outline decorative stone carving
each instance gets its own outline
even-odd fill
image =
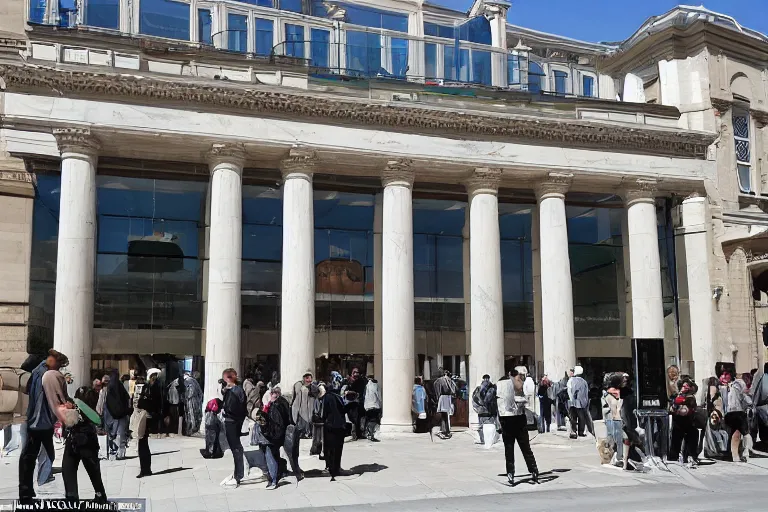
[[[540,183],[535,186],[535,192],[539,201],[552,196],[564,196],[570,188],[573,180],[573,174],[569,173],[550,173],[547,180]]]
[[[0,171],[0,181],[13,181],[25,183],[35,184],[37,183],[35,174],[28,172],[4,171]]]
[[[59,128],[53,130],[53,134],[56,140],[61,153],[80,153],[95,157],[101,147],[99,140],[91,134],[90,130],[86,128]]]
[[[0,79],[4,80],[8,91],[36,91],[40,94],[57,94],[66,97],[101,97],[112,100],[139,100],[148,104],[156,100],[166,105],[170,102],[186,108],[191,104],[205,108],[233,109],[281,117],[296,117],[322,122],[394,128],[400,130],[457,134],[478,138],[489,137],[581,147],[634,151],[647,154],[703,157],[714,138],[714,134],[662,131],[640,126],[603,125],[595,122],[573,119],[537,119],[535,123],[528,117],[470,114],[456,115],[455,111],[408,107],[392,104],[363,102],[350,99],[325,99],[290,93],[177,82],[144,77],[88,72],[77,72],[41,67],[1,65]]]
[[[626,204],[629,205],[639,201],[653,202],[658,188],[658,182],[654,179],[649,179],[641,178],[635,180],[627,185],[627,187],[623,194]]]
[[[750,112],[751,117],[755,120],[759,127],[763,127],[768,126],[768,112],[754,109],[753,108]]]
[[[483,193],[497,195],[502,175],[502,169],[496,168],[476,168],[466,182],[467,189],[470,196],[479,193]]]
[[[721,114],[726,112],[732,108],[732,102],[730,101],[718,98],[711,98],[711,102],[713,107],[721,113]]]
[[[414,185],[415,173],[413,169],[412,170],[413,161],[409,159],[399,159],[395,160],[390,160],[382,173],[382,183],[384,187],[394,185],[404,186],[410,188]]]
[[[243,145],[239,143],[214,143],[211,148],[208,154],[208,161],[211,172],[218,166],[222,164],[230,164],[236,170],[241,173],[245,163],[246,157],[245,149]]]
[[[300,177],[311,180],[314,172],[318,165],[319,160],[315,151],[301,146],[294,146],[290,151],[288,157],[281,162],[281,169],[284,179],[291,177]]]

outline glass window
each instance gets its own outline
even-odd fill
[[[490,21],[484,16],[477,16],[459,26],[458,29],[459,40],[483,44],[488,45],[492,44]]]
[[[206,9],[198,9],[198,41],[205,44],[211,45],[213,44],[212,37],[212,18],[210,10]]]
[[[592,76],[582,75],[582,96],[593,97],[594,82],[594,78]]]
[[[553,73],[554,85],[554,89],[557,94],[567,94],[567,82],[568,76],[567,72],[555,70]]]
[[[508,85],[515,85],[521,83],[520,68],[520,60],[521,60],[519,55],[508,55],[507,60],[507,66],[508,76],[507,81]]]
[[[409,42],[405,39],[391,38],[391,45],[392,74],[398,77],[405,77],[408,69],[408,46]]]
[[[262,55],[267,56],[271,54],[274,44],[273,37],[274,25],[272,20],[266,19],[256,18],[255,23],[256,37],[255,41],[256,47],[254,52],[258,55]]]
[[[748,193],[752,192],[751,181],[751,159],[750,136],[750,120],[748,112],[734,109],[733,114],[733,128],[739,187],[741,192]]]
[[[455,47],[451,45],[444,45],[444,80],[458,80],[457,66],[456,57]]]
[[[316,67],[325,68],[329,68],[330,64],[329,60],[330,48],[330,33],[328,30],[312,28],[311,31],[311,65]]]
[[[458,80],[464,82],[470,82],[470,51],[467,49],[459,49],[459,73]]]
[[[176,39],[189,40],[190,8],[189,4],[168,0],[142,0],[139,5],[139,29],[142,34]]]
[[[528,80],[528,90],[532,93],[537,94],[541,92],[542,88],[543,80],[545,76],[544,72],[540,64],[534,61],[529,61]]]
[[[425,76],[428,78],[437,78],[437,45],[432,43],[425,43]]]
[[[47,0],[30,0],[29,21],[33,23],[43,23],[45,15],[46,7]]]
[[[299,25],[287,24],[285,25],[286,37],[286,43],[285,54],[288,56],[300,58],[304,58],[304,45],[305,47],[304,27]]]
[[[274,8],[274,0],[238,0],[249,4],[265,7],[269,7]]]
[[[279,9],[299,13],[303,13],[302,0],[279,0]]]
[[[430,36],[440,37],[454,39],[455,35],[455,30],[453,26],[449,26],[441,25],[434,23],[424,22],[424,31],[425,35]]]
[[[349,23],[368,27],[385,29],[402,32],[408,32],[408,15],[356,5],[348,4],[337,4],[346,11],[346,17],[345,21]]]
[[[381,69],[381,36],[378,34],[354,31],[347,31],[347,67],[350,71],[359,73],[363,76],[375,76]]]
[[[228,49],[232,51],[247,53],[247,17],[248,16],[230,13],[228,16],[228,25],[227,29],[228,41]]]
[[[85,24],[87,25],[111,29],[119,29],[120,0],[89,0],[86,2],[85,19]]]
[[[508,332],[533,332],[533,286],[532,263],[531,228],[531,205],[520,205],[505,203],[499,203],[499,221],[501,245],[502,294],[504,313],[504,329]]]
[[[473,50],[472,55],[473,82],[476,83],[486,85],[491,85],[492,81],[491,62],[491,53],[483,51]]]

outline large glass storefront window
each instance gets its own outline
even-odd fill
[[[464,331],[463,251],[463,242],[462,231],[464,226],[466,203],[452,201],[413,199],[415,324],[416,330],[435,331]]]
[[[501,247],[502,295],[504,314],[504,331],[509,332],[534,332],[533,298],[532,250],[531,241],[531,217],[532,210],[536,206],[501,203],[499,206]]]
[[[199,232],[206,192],[206,184],[198,182],[157,180],[106,176],[99,175],[97,179],[97,211],[98,217],[97,238],[95,327],[118,329],[202,329],[202,279]]]

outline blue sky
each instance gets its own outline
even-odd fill
[[[511,0],[512,6],[509,16],[510,22],[517,25],[587,41],[619,41],[625,39],[641,26],[644,21],[652,16],[662,14],[680,3],[691,5],[699,5],[702,0],[685,2],[668,0]],[[708,9],[732,16],[742,25],[768,34],[768,0],[706,0],[702,3]],[[473,0],[430,0],[428,1],[466,12],[471,5]]]

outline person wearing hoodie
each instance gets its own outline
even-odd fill
[[[155,367],[147,371],[147,381],[141,384],[137,381],[134,397],[134,410],[131,420],[131,430],[138,440],[138,452],[140,463],[140,472],[136,478],[152,476],[151,465],[151,452],[149,447],[150,423],[161,414],[162,404],[162,390],[156,382],[161,371]]]
[[[108,443],[108,457],[112,460],[122,460],[125,456],[127,444],[127,435],[129,415],[129,404],[130,398],[124,386],[118,378],[118,374],[117,370],[113,370],[107,385],[103,411],[103,416],[107,433]]]
[[[508,375],[500,379],[496,385],[496,394],[499,418],[502,430],[502,437],[505,449],[506,471],[509,484],[514,485],[515,466],[514,457],[515,441],[518,444],[523,455],[533,483],[539,483],[539,471],[531,448],[527,430],[526,401],[523,388],[524,382],[522,376],[518,371],[513,369]]]
[[[244,477],[244,450],[240,439],[244,420],[247,416],[247,403],[245,391],[238,382],[237,373],[232,367],[222,371],[222,377],[219,381],[222,387],[224,419],[224,430],[226,439],[234,459],[234,475],[235,487],[239,486],[241,481]]]
[[[594,436],[594,432],[591,419],[589,415],[589,388],[587,382],[582,378],[583,368],[578,365],[574,367],[574,376],[568,381],[569,399],[571,406],[570,411],[571,429],[570,438],[575,439],[578,437],[586,437],[585,428],[588,428],[590,433]]]
[[[53,440],[54,425],[56,421],[56,417],[43,388],[43,377],[47,371],[59,369],[68,366],[69,362],[66,356],[53,349],[48,352],[47,358],[38,365],[31,373],[28,383],[28,390],[29,402],[26,415],[27,419],[26,441],[21,453],[18,469],[19,497],[20,501],[28,501],[35,497],[33,482],[34,471],[41,449],[45,450],[50,461],[54,461],[55,455]]]
[[[349,410],[350,406],[346,404],[339,394],[339,390],[332,385],[327,391],[324,386],[320,386],[318,395],[321,403],[321,418],[323,422],[323,448],[326,465],[332,481],[342,474],[341,464],[346,428],[346,421],[345,416]]]
[[[677,462],[684,442],[683,461],[689,463],[694,467],[698,464],[698,441],[699,433],[694,423],[694,419],[697,407],[696,396],[699,387],[687,376],[682,376],[677,384],[678,392],[670,396],[670,404],[669,409],[672,416],[672,426],[671,441],[668,456],[668,461]]]
[[[369,375],[364,394],[363,406],[365,411],[365,434],[367,439],[372,442],[380,441],[374,437],[380,423],[382,410],[382,401],[378,381],[372,376]]]
[[[295,383],[293,387],[293,393],[291,406],[292,418],[295,425],[297,434],[302,438],[307,439],[311,439],[313,426],[312,419],[312,412],[314,408],[315,397],[310,396],[309,388],[313,380],[313,374],[308,368],[301,380]]]

